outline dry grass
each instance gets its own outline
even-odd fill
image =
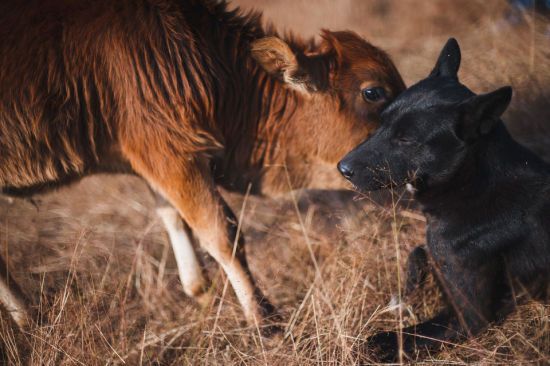
[[[292,200],[278,201],[248,197],[243,223],[251,269],[261,287],[283,314],[285,338],[264,339],[243,323],[243,315],[231,290],[221,299],[225,279],[217,264],[203,255],[213,286],[214,301],[202,310],[183,294],[166,234],[152,210],[153,201],[141,180],[126,176],[97,176],[39,199],[35,202],[0,200],[0,250],[8,259],[11,272],[34,302],[35,326],[19,335],[6,319],[0,319],[0,336],[5,344],[3,358],[7,364],[22,364],[25,357],[34,365],[160,364],[165,365],[304,365],[369,363],[371,355],[361,343],[380,328],[398,328],[399,318],[385,306],[398,288],[398,274],[410,249],[424,240],[425,222],[405,196],[379,195],[352,200],[353,193],[341,192],[301,194],[297,211]],[[544,37],[546,24],[526,17],[523,25],[509,27],[504,20],[504,1],[475,1],[352,0],[286,1],[240,0],[236,4],[265,10],[266,19],[304,35],[316,35],[319,28],[352,29],[389,51],[408,85],[427,75],[447,37],[456,36],[464,52],[460,79],[478,93],[510,83],[515,89],[514,103],[505,119],[516,137],[549,158],[548,140],[550,124],[550,40]],[[477,338],[443,350],[439,354],[421,356],[424,363],[453,364],[544,364],[550,362],[550,306],[536,302],[525,303],[502,324],[494,324]],[[430,286],[411,313],[403,313],[403,324],[434,314],[439,304],[434,286]],[[243,196],[224,194],[238,216],[243,205]],[[319,269],[316,274],[312,253]],[[401,201],[398,209],[391,203]]]

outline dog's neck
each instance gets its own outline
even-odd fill
[[[550,176],[550,166],[533,153],[522,146],[513,139],[501,121],[491,133],[473,143],[467,156],[462,165],[453,176],[449,177],[446,181],[432,186],[423,187],[420,185],[415,193],[415,197],[422,206],[424,213],[437,216],[449,210],[456,210],[462,207],[467,211],[476,210],[476,206],[487,210],[486,204],[500,197],[494,197],[507,187],[517,187],[518,179],[531,180]]]

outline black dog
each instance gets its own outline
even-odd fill
[[[403,92],[382,114],[382,125],[373,136],[346,155],[338,165],[340,172],[360,190],[368,191],[410,183],[427,219],[427,245],[415,248],[408,260],[408,277],[405,293],[411,293],[428,269],[432,271],[449,305],[447,309],[432,319],[418,325],[403,329],[402,348],[407,353],[416,348],[475,334],[484,328],[488,322],[499,319],[513,308],[514,296],[525,290],[531,296],[546,296],[550,269],[550,166],[512,139],[500,118],[510,102],[512,91],[508,86],[487,94],[477,95],[458,82],[457,73],[460,61],[460,51],[456,40],[450,39],[444,47],[430,76]],[[386,332],[375,335],[369,344],[377,345],[394,358],[397,351],[397,333]]]

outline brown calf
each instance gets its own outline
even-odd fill
[[[249,320],[259,320],[271,310],[248,271],[242,241],[233,253],[236,219],[217,191],[216,185],[243,192],[250,183],[253,193],[276,195],[290,190],[282,167],[286,167],[293,188],[337,188],[345,185],[334,164],[377,128],[379,110],[405,88],[402,80],[388,56],[353,33],[323,31],[320,45],[288,37],[285,41],[262,28],[259,14],[241,15],[214,1],[182,0],[102,0],[93,2],[68,0],[4,0],[0,5],[0,189],[7,194],[24,196],[59,186],[98,172],[132,172],[144,178],[159,197],[159,212],[170,235],[184,289],[188,295],[200,296],[205,284],[191,244],[192,232],[203,247],[222,265]],[[25,306],[14,296],[5,296],[17,322],[23,324]]]

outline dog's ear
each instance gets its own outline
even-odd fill
[[[440,76],[451,77],[457,79],[457,73],[459,69],[461,59],[461,55],[460,50],[458,43],[454,38],[450,38],[445,45],[442,50],[439,56],[435,66],[431,72],[429,76]]]
[[[464,141],[473,140],[489,133],[497,123],[511,101],[512,95],[512,87],[506,86],[489,93],[485,94],[476,95],[468,99],[460,104],[459,109],[462,115],[459,135]]]

